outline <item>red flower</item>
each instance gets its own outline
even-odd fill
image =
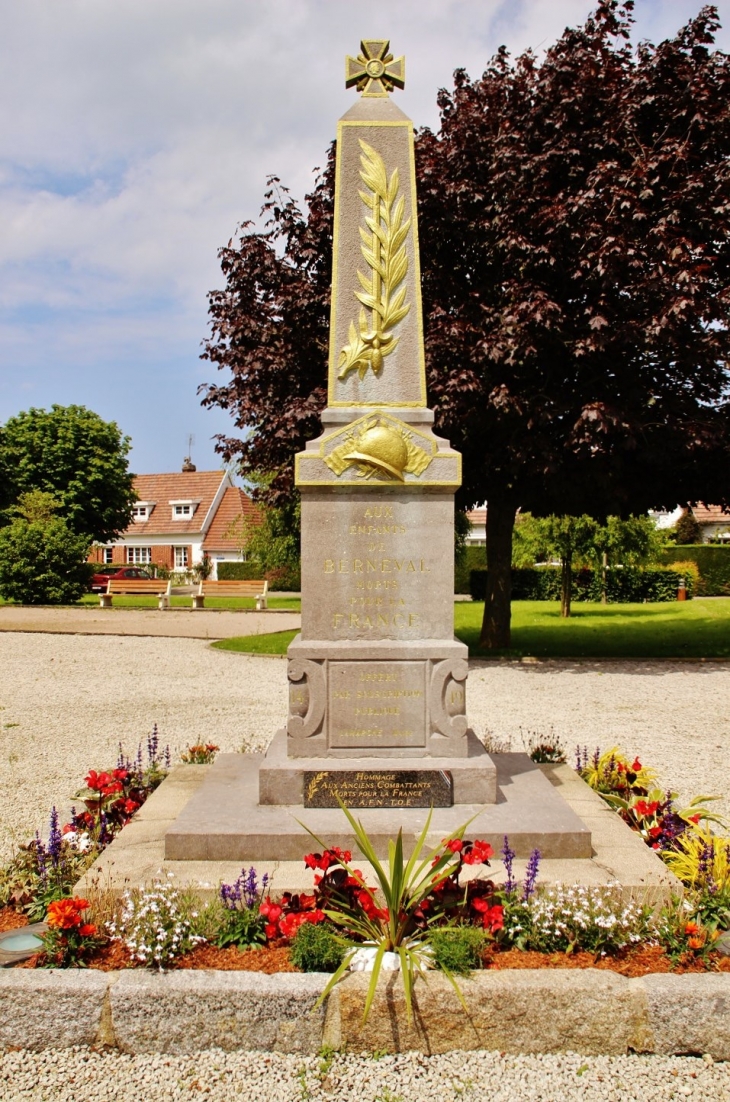
[[[271,923],[276,923],[282,913],[282,908],[280,905],[273,903],[269,900],[266,900],[260,904],[259,913]]]
[[[124,813],[131,816],[139,807],[141,805],[130,799],[128,799],[123,802],[122,807]]]
[[[482,840],[475,840],[468,852],[464,854],[463,859],[465,864],[473,865],[474,864],[487,863],[494,853],[493,848],[490,844]]]
[[[499,905],[494,905],[486,910],[483,915],[482,923],[484,929],[488,929],[491,933],[495,933],[503,928],[504,924],[503,914],[504,915],[503,907]]]
[[[641,763],[637,757],[632,764],[631,768],[634,773],[637,773],[641,771],[642,767]]]
[[[352,855],[350,851],[344,850],[337,846],[332,846],[327,852],[330,856],[335,858],[342,863],[348,864],[351,861]]]
[[[122,782],[126,781],[128,777],[128,770],[122,768],[120,769],[115,769],[112,774],[115,780]]]
[[[638,800],[634,806],[634,810],[643,817],[653,816],[659,807],[660,806],[658,801],[652,801],[648,802],[644,800]]]
[[[464,844],[463,840],[456,838],[458,839],[446,839],[442,840],[442,845],[452,853],[456,854],[462,851]]]
[[[96,935],[97,931],[97,927],[93,924],[88,923],[81,926],[79,930],[80,936],[85,937],[92,937]]]
[[[662,833],[662,827],[658,825],[651,828],[647,832],[650,837],[655,839],[659,837]]]
[[[697,824],[700,822],[701,816],[700,814],[694,814],[696,815],[689,816],[689,821],[693,822],[693,823]]]

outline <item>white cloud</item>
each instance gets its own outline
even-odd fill
[[[172,388],[192,369],[195,380],[213,376],[209,365],[195,363],[205,331],[206,291],[221,282],[216,253],[242,219],[257,218],[267,174],[278,173],[299,199],[312,184],[312,166],[322,164],[338,118],[353,100],[343,82],[344,54],[356,52],[363,34],[389,35],[394,50],[407,56],[407,88],[398,101],[418,125],[438,125],[435,90],[448,84],[457,65],[478,76],[501,41],[515,54],[530,45],[545,49],[568,23],[581,23],[594,4],[585,0],[388,0],[50,0],[0,0],[4,36],[0,46],[0,307],[4,382],[0,390],[0,420],[27,404],[28,387],[36,404],[49,404],[60,393],[97,395],[93,374],[123,366],[133,379],[158,371]],[[686,0],[638,0],[639,33],[656,38],[675,31],[700,5]],[[119,417],[134,436],[150,427],[121,392]],[[165,434],[148,443],[152,466],[167,465]],[[200,417],[194,386],[187,382],[189,419]],[[730,0],[720,6],[730,24]]]

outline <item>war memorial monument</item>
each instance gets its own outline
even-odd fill
[[[352,844],[340,800],[360,818],[380,854],[402,826],[406,848],[422,828],[431,807],[434,843],[475,816],[470,830],[499,848],[506,833],[520,856],[537,844],[545,857],[582,858],[591,856],[591,833],[526,754],[489,755],[469,725],[467,711],[467,647],[453,637],[454,495],[461,481],[461,456],[433,431],[434,416],[427,403],[419,262],[413,124],[389,97],[394,88],[404,87],[405,59],[392,57],[386,40],[364,40],[358,58],[346,58],[346,83],[361,94],[338,124],[327,408],[322,413],[323,434],[296,457],[296,484],[302,495],[302,630],[288,648],[289,715],[265,755],[220,755],[203,784],[165,835],[165,858],[172,861],[299,860],[309,844],[300,820],[331,844]]]

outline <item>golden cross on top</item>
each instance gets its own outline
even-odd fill
[[[405,58],[401,56],[395,60],[389,51],[389,40],[362,40],[361,45],[361,52],[356,59],[346,56],[346,88],[356,86],[363,96],[372,97],[385,97],[396,87],[403,90],[405,82]]]

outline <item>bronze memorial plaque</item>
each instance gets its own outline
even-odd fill
[[[441,770],[403,770],[391,771],[381,770],[337,770],[316,771],[304,771],[304,806],[311,808],[338,808],[338,798],[349,808],[402,807],[451,807],[453,803],[453,786],[451,773]]]

